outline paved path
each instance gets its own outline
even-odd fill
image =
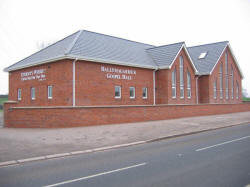
[[[0,128],[0,162],[12,160],[23,159],[32,157],[76,151],[96,148],[140,141],[162,137],[175,135],[222,127],[238,124],[250,122],[250,112],[245,112],[241,113],[237,113],[222,115],[207,116],[186,118],[171,120],[156,121],[124,124],[120,124],[96,126],[71,128],[51,129],[28,129],[6,128]]]
[[[75,156],[66,157],[58,159],[45,160],[0,168],[0,186],[6,186],[11,187],[17,186],[22,187],[51,186],[73,186],[86,187],[90,186],[101,187],[126,187],[130,186],[137,187],[149,187],[153,186],[158,187],[192,187],[196,186],[209,187],[244,187],[250,184],[250,124],[248,124],[192,135],[124,148]]]

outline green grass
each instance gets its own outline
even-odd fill
[[[1,105],[6,101],[8,100],[7,96],[6,98],[0,98],[0,105]]]
[[[243,97],[242,100],[245,101],[249,101],[250,103],[250,98],[248,97]]]

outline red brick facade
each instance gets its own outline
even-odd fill
[[[75,89],[74,88],[74,64],[74,60],[67,59],[14,71],[9,72],[9,100],[16,101],[15,105],[6,103],[4,109],[4,118],[6,127],[64,127],[131,122],[167,119],[182,117],[205,115],[220,114],[233,112],[250,111],[250,104],[241,104],[241,77],[240,72],[228,48],[222,55],[211,74],[199,76],[195,74],[195,69],[186,52],[183,47],[172,64],[170,69],[158,69],[158,70],[133,67],[78,60],[75,61]],[[180,55],[183,58],[184,98],[180,98]],[[229,98],[226,100],[226,94],[225,53],[228,53],[228,88]],[[172,79],[171,74],[176,69],[176,97],[172,98]],[[219,79],[221,62],[223,65],[223,97],[220,99],[220,83]],[[187,84],[187,71],[191,76],[191,97],[188,99]],[[115,98],[115,86],[121,86],[121,98]],[[232,84],[231,67],[233,68],[234,76],[234,96],[232,99]],[[48,86],[53,86],[52,99],[48,99]],[[135,87],[135,98],[130,98],[130,87]],[[216,100],[214,97],[213,83],[217,79]],[[31,99],[31,88],[35,88],[35,99]],[[147,98],[143,98],[143,88],[147,88]],[[21,100],[18,100],[18,89],[21,89]],[[238,84],[238,98],[236,98],[236,84]],[[154,72],[155,74],[155,96],[154,93]],[[73,100],[75,92],[75,107]],[[154,106],[154,97],[156,106]],[[220,104],[212,105],[216,103]]]
[[[241,103],[242,101],[242,94],[241,79],[240,72],[234,60],[230,51],[227,46],[227,48],[221,56],[211,75],[209,77],[208,75],[199,77],[199,102],[202,103]],[[222,92],[223,94],[221,98],[220,94],[220,67],[222,63],[222,76],[223,80],[222,85]],[[226,75],[226,73],[225,56],[227,52],[228,60],[228,71],[227,76]],[[234,84],[233,91],[234,95],[232,98],[232,85],[231,66],[233,69],[233,80]],[[228,98],[226,98],[226,77],[227,77],[228,77]],[[215,80],[217,84],[216,94],[216,98],[214,98],[214,82]],[[238,99],[236,96],[236,86],[238,83]]]

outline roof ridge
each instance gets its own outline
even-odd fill
[[[185,44],[184,40],[183,42],[180,42],[169,44],[158,46],[146,49],[147,50],[158,48],[169,46],[179,44],[183,43],[181,44]]]
[[[223,42],[229,43],[229,41],[223,41],[219,42],[216,42],[205,44],[193,46],[187,47],[188,48],[201,47],[201,46],[210,45],[221,43],[225,43]]]
[[[61,41],[62,41],[67,38],[77,33],[78,32],[80,32],[78,31],[76,32],[75,32],[68,36],[64,37],[64,38],[57,41],[39,50],[34,53],[33,53],[30,55],[26,57],[11,65],[4,69],[6,70],[17,64],[22,61],[40,52],[56,44]]]
[[[154,45],[144,43],[131,40],[122,38],[120,37],[118,37],[106,34],[100,33],[95,32],[86,30],[82,30],[80,31],[84,31],[96,34],[110,37],[118,39],[125,40],[130,42],[137,43],[145,45],[154,46]]]
[[[76,31],[78,32],[78,33],[72,42],[70,46],[69,44],[69,46],[65,52],[64,54],[66,55],[69,54],[72,49],[77,41],[83,30]]]

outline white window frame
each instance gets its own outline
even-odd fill
[[[22,93],[20,92],[22,92],[21,88],[18,88],[17,93],[17,95],[18,101],[22,100]]]
[[[36,96],[35,98],[35,87],[31,87],[31,100],[35,100]]]
[[[237,80],[236,83],[236,99],[239,99],[239,85]]]
[[[147,99],[148,97],[148,89],[149,88],[146,87],[142,88],[142,97],[143,99]],[[145,91],[145,97],[144,94],[144,89]]]
[[[130,99],[135,99],[135,87],[129,87],[129,91]],[[131,90],[133,94],[133,96],[131,96],[131,95]]]
[[[48,99],[52,99],[53,97],[53,87],[54,86],[50,85],[48,87]],[[50,92],[51,89],[51,94]]]
[[[172,81],[171,79],[172,83],[172,88],[171,92],[172,98],[176,98],[176,67],[171,73],[171,77]],[[174,96],[173,93],[173,89],[174,91]]]
[[[223,63],[221,62],[220,67],[220,71],[219,69],[220,73],[219,71],[220,86],[220,99],[223,99]]]
[[[122,94],[121,91],[121,86],[115,86],[115,97],[116,99],[120,99],[121,98],[121,94]],[[119,94],[120,94],[119,96],[116,96],[116,88],[120,89],[119,90]]]
[[[226,51],[225,56],[225,77],[226,81],[225,79],[226,86],[225,84],[226,90],[226,99],[229,99],[229,84],[228,69],[228,55]]]
[[[191,89],[191,75],[189,71],[187,71],[187,98],[190,99],[192,94]]]
[[[231,98],[234,99],[234,76],[233,67],[231,64]]]
[[[217,80],[215,78],[213,85],[213,98],[216,99],[217,97]]]
[[[180,97],[182,100],[185,96],[184,85],[184,61],[182,56],[180,56],[179,62],[180,60],[179,64],[180,78]]]

